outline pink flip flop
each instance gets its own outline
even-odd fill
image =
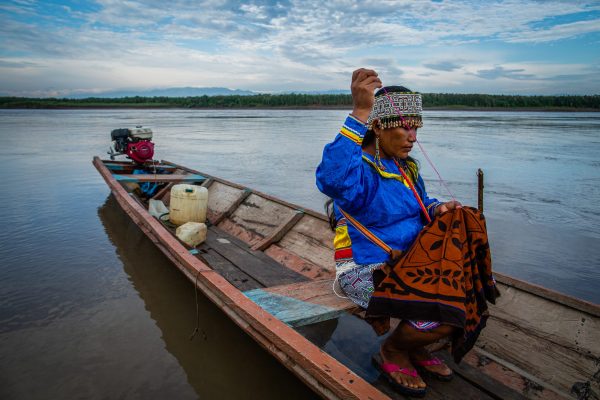
[[[452,380],[454,375],[452,372],[447,375],[441,374],[427,369],[426,367],[431,366],[442,365],[445,363],[437,357],[433,357],[433,358],[426,360],[421,361],[411,360],[416,367],[423,375],[427,375],[435,378],[442,381],[448,381]]]
[[[384,363],[381,354],[377,353],[372,356],[372,362],[375,366],[392,386],[396,390],[400,393],[408,396],[417,397],[423,397],[426,393],[426,388],[413,388],[403,385],[395,380],[391,375],[392,373],[397,372],[413,377],[417,377],[419,373],[414,369],[402,368],[396,364],[390,363]]]

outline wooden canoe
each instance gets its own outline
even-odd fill
[[[325,339],[306,334],[306,329],[357,311],[350,301],[335,296],[330,289],[335,275],[332,244],[333,234],[324,215],[225,180],[166,161],[157,162],[141,167],[128,162],[110,161],[95,157],[93,162],[121,207],[149,238],[196,287],[257,342],[320,396],[329,399],[372,399],[401,398],[381,379],[367,381],[361,371],[371,367],[362,365],[357,372],[322,350]],[[600,392],[600,306],[496,273],[502,296],[496,306],[492,306],[489,322],[476,347],[459,366],[454,365],[443,351],[439,353],[453,366],[457,376],[451,383],[427,382],[430,389],[426,398],[437,399],[569,398],[596,399]],[[207,240],[196,248],[190,248],[175,238],[173,227],[151,216],[147,210],[148,199],[136,191],[137,183],[156,182],[160,188],[152,197],[168,205],[171,185],[182,182],[206,186],[209,192],[208,211],[209,230]],[[135,169],[145,169],[147,174],[134,174]]]

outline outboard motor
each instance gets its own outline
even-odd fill
[[[143,128],[140,126],[136,126],[136,128],[128,129],[129,128],[119,129],[114,129],[111,133],[112,144],[108,153],[112,161],[116,156],[125,154],[129,158],[138,163],[142,164],[147,161],[152,159],[154,152],[154,143],[151,141],[152,137],[152,130],[148,128]]]

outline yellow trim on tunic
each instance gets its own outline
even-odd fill
[[[364,161],[365,161],[375,169],[382,177],[390,179],[396,179],[403,183],[406,187],[410,189],[410,185],[405,180],[402,175],[398,174],[390,173],[380,169],[378,165],[364,155],[362,157]],[[410,161],[406,161],[410,174],[408,174],[410,180],[411,175],[413,177],[418,177],[418,168],[416,163]]]
[[[353,131],[349,128],[345,126],[343,126],[340,131],[341,132],[339,133],[348,138],[357,144],[361,145],[363,140],[362,137],[355,132]]]
[[[346,224],[336,227],[336,230],[334,240],[334,249],[338,249],[351,247],[351,241],[348,232],[348,228]]]

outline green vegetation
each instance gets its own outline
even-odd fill
[[[226,96],[169,97],[141,97],[72,99],[0,97],[0,108],[160,108],[297,108],[313,108],[350,107],[352,103],[351,95],[341,94],[335,95],[289,94],[257,94],[259,95],[243,96],[236,95]],[[425,108],[492,108],[509,109],[513,108],[540,109],[575,109],[600,110],[600,95],[582,96],[524,96],[473,94],[446,94],[424,93],[423,98],[423,104]]]
[[[527,96],[505,95],[469,94],[438,94],[430,93],[428,94],[423,94],[423,103],[424,107],[455,107],[488,108],[552,108],[593,109],[600,109],[600,95],[584,96]]]

